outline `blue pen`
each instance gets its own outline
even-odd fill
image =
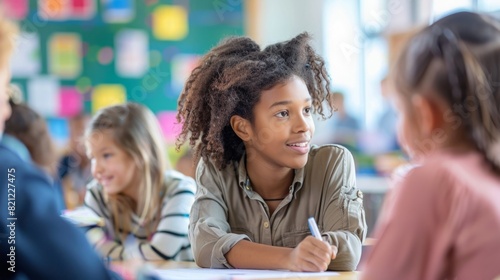
[[[319,240],[322,240],[320,231],[314,218],[315,217],[310,217],[308,220],[308,225],[311,232],[313,236]]]

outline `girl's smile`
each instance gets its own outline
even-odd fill
[[[111,132],[105,130],[96,132],[93,137],[90,138],[87,144],[88,148],[89,157],[91,161],[91,171],[93,176],[104,188],[106,193],[115,195],[121,193],[125,194],[136,200],[138,196],[137,192],[139,183],[137,177],[137,166],[131,156],[118,146],[115,141]]]
[[[303,155],[303,154],[307,154],[309,151],[309,139],[305,140],[302,140],[297,142],[287,143],[286,145],[291,149]]]

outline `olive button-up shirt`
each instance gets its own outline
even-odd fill
[[[287,197],[283,199],[271,216],[267,205],[259,194],[253,190],[248,181],[245,164],[245,156],[239,161],[229,165],[224,170],[218,170],[212,163],[201,160],[198,165],[196,173],[198,188],[194,204],[190,216],[189,236],[196,262],[202,267],[223,268],[231,268],[224,255],[239,241],[244,240],[268,245],[295,248],[310,233],[307,221],[308,217],[314,217],[324,240],[338,247],[337,257],[329,264],[329,270],[355,270],[360,259],[362,243],[366,236],[367,229],[362,200],[362,193],[356,187],[354,162],[349,150],[337,145],[311,146],[307,163],[302,169],[297,169]]]

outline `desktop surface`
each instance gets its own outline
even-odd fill
[[[121,273],[126,269],[130,275],[131,270],[135,272],[142,271],[147,273],[163,271],[166,276],[169,272],[164,270],[183,269],[200,269],[194,262],[185,262],[163,261],[150,261],[146,262],[140,261],[124,261],[122,262],[112,262],[112,269],[116,270]],[[292,277],[291,279],[309,280],[307,279],[316,280],[357,280],[360,276],[360,272],[336,272],[336,275],[327,275],[323,276],[316,274],[313,276],[306,276],[302,275],[297,277]],[[273,279],[285,279],[282,277],[277,277],[263,278],[259,276],[254,279],[272,280]],[[247,275],[241,279],[253,279]],[[174,279],[183,279],[175,277]],[[237,276],[233,279],[239,279]]]

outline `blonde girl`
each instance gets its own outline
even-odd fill
[[[195,184],[192,179],[172,170],[166,171],[167,164],[159,126],[155,117],[150,110],[139,104],[129,103],[103,109],[93,117],[85,134],[87,151],[91,164],[91,170],[94,180],[89,185],[84,204],[105,220],[106,224],[105,228],[94,227],[87,231],[87,237],[103,255],[116,259],[141,258],[145,260],[191,260],[192,256],[190,244],[187,236],[189,212],[194,200]]]

